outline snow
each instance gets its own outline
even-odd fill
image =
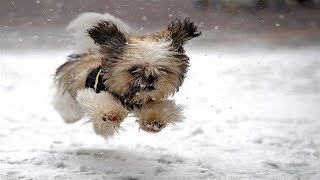
[[[113,138],[106,140],[94,134],[90,124],[84,124],[85,120],[74,124],[65,124],[51,105],[52,95],[52,80],[55,69],[62,63],[70,52],[66,51],[17,52],[11,51],[0,54],[0,178],[1,179],[135,179],[320,179],[320,110],[320,75],[319,46],[289,47],[252,47],[196,49],[189,45],[187,51],[191,59],[191,66],[186,80],[180,91],[174,98],[185,107],[185,121],[174,126],[167,127],[158,134],[149,134],[138,129],[138,125],[133,117],[127,118],[123,125],[123,130]]]

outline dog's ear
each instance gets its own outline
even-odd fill
[[[102,50],[106,50],[110,52],[121,52],[126,45],[127,41],[126,35],[122,32],[119,29],[116,25],[111,22],[107,21],[99,21],[99,23],[91,28],[87,30],[88,33],[90,37],[94,40],[95,44],[99,45],[102,49]]]
[[[169,24],[167,30],[169,33],[169,35],[172,40],[172,45],[175,49],[179,51],[186,42],[193,38],[197,37],[202,34],[200,33],[202,32],[198,31],[198,26],[196,26],[192,21],[191,23],[189,19],[185,19],[182,23],[180,20],[176,19]]]

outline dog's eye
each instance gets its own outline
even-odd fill
[[[162,67],[161,68],[160,66],[159,71],[165,74],[168,74],[170,72],[168,70]]]
[[[128,70],[130,73],[130,74],[134,75],[137,74],[139,70],[138,67],[133,67]]]

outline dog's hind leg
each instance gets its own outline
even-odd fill
[[[81,108],[74,98],[72,97],[70,93],[66,92],[64,92],[60,89],[59,88],[56,92],[53,102],[55,108],[59,113],[66,123],[73,123],[81,119],[82,118],[84,113],[82,112]]]

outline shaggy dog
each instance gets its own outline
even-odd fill
[[[167,28],[149,35],[133,33],[124,22],[108,14],[84,13],[70,23],[68,29],[72,31],[75,37],[78,53],[69,56],[69,60],[58,68],[55,75],[55,81],[57,89],[54,104],[56,109],[67,123],[75,122],[86,115],[92,123],[96,133],[107,138],[114,133],[128,114],[132,113],[137,117],[140,128],[148,132],[159,132],[169,123],[175,123],[181,121],[182,115],[180,106],[176,105],[174,101],[166,99],[178,91],[184,80],[189,66],[189,60],[183,47],[189,40],[201,34],[195,24],[187,19],[183,21],[175,20],[170,23]]]

